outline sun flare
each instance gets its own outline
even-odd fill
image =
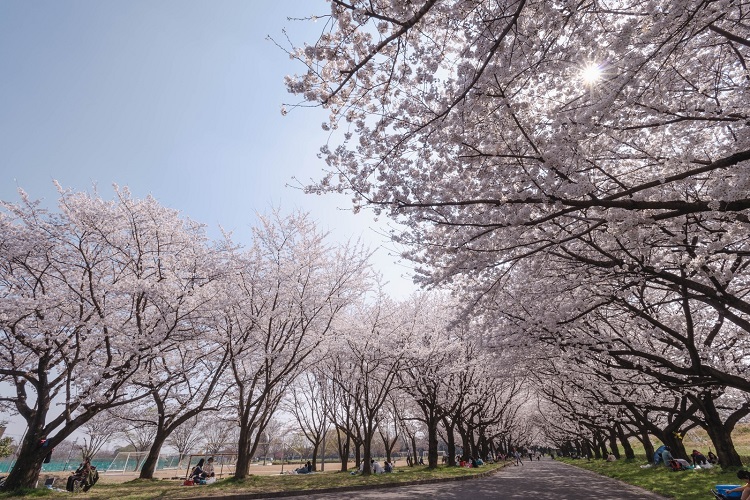
[[[590,85],[596,82],[601,79],[602,74],[602,70],[600,66],[592,63],[588,65],[582,70],[581,75],[583,82]]]

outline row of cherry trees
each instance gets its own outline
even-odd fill
[[[427,285],[451,285],[482,324],[495,348],[514,355],[535,377],[544,417],[558,436],[587,440],[590,449],[599,451],[615,437],[639,436],[650,451],[649,433],[681,451],[680,434],[697,425],[707,431],[723,465],[741,465],[731,439],[731,430],[748,412],[750,333],[748,218],[750,177],[749,6],[744,1],[704,0],[626,2],[518,0],[496,2],[331,0],[330,11],[314,16],[328,21],[320,39],[287,50],[307,71],[286,81],[290,91],[329,110],[328,143],[321,149],[329,170],[310,192],[352,191],[356,209],[369,208],[403,224],[392,233]]]
[[[35,484],[45,455],[79,428],[93,429],[83,446],[95,449],[94,435],[112,433],[106,421],[116,418],[132,431],[135,448],[149,450],[141,469],[141,478],[152,477],[165,442],[188,450],[189,431],[211,413],[225,415],[238,426],[236,477],[244,478],[265,437],[264,431],[284,403],[314,435],[332,425],[363,451],[368,473],[372,439],[378,434],[409,425],[407,417],[424,423],[429,435],[431,467],[437,464],[438,428],[460,432],[466,453],[487,452],[490,441],[510,432],[518,386],[513,377],[499,378],[487,370],[492,354],[480,351],[465,327],[455,326],[456,310],[447,299],[425,295],[398,303],[381,293],[368,262],[369,254],[360,244],[331,245],[306,214],[260,216],[247,248],[234,244],[229,236],[215,243],[205,236],[204,228],[151,199],[135,200],[126,189],[115,189],[115,200],[61,190],[58,211],[49,211],[22,194],[21,204],[2,203],[0,253],[0,379],[4,409],[20,414],[29,426],[5,485],[11,488]],[[303,399],[321,405],[321,421],[310,421],[316,408],[304,409]]]
[[[0,253],[0,343],[0,381],[5,387],[2,404],[23,417],[28,427],[16,462],[7,479],[8,488],[34,485],[47,452],[104,410],[130,412],[132,423],[141,415],[155,416],[155,438],[142,472],[146,478],[153,472],[161,445],[174,430],[203,411],[233,405],[240,423],[238,476],[246,475],[248,462],[258,444],[256,437],[277,407],[286,388],[330,330],[334,319],[364,292],[370,277],[367,252],[359,245],[332,246],[305,214],[261,216],[247,249],[234,245],[228,237],[218,243],[208,240],[203,227],[158,204],[154,199],[136,200],[125,190],[117,190],[115,201],[61,190],[58,212],[51,212],[24,197],[21,204],[2,203]]]
[[[438,466],[438,443],[446,442],[449,464],[455,465],[457,435],[464,457],[487,456],[521,439],[515,432],[521,419],[517,418],[522,404],[522,388],[520,380],[512,374],[492,369],[498,361],[496,354],[479,348],[475,337],[456,324],[456,309],[447,297],[419,295],[399,304],[380,294],[375,299],[349,311],[341,330],[347,334],[335,337],[328,343],[325,355],[292,392],[292,401],[288,406],[316,451],[321,443],[328,424],[337,430],[341,471],[346,470],[349,456],[353,452],[357,463],[364,461],[363,472],[369,474],[373,440],[378,439],[384,442],[388,459],[399,440],[411,444],[411,455],[416,458],[416,434],[423,431],[427,440],[427,466]]]

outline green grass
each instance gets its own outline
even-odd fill
[[[426,481],[476,475],[501,468],[505,464],[489,464],[477,469],[441,466],[434,470],[421,466],[398,468],[395,473],[367,476],[355,475],[339,472],[331,472],[303,475],[251,476],[244,480],[226,479],[211,485],[186,487],[179,482],[160,480],[135,480],[120,484],[97,484],[88,492],[76,495],[75,499],[96,500],[108,500],[114,498],[121,500],[141,500],[183,498],[202,496],[220,497],[226,495],[261,493],[269,493],[283,491],[299,491],[312,492],[319,489],[332,488],[355,487],[373,485],[407,483],[417,481]],[[36,496],[40,494],[49,499],[72,498],[70,493],[39,489],[30,494]],[[31,496],[9,493],[0,494],[0,499],[28,498]]]
[[[639,457],[634,461],[621,460],[614,462],[607,462],[603,460],[582,460],[560,459],[566,463],[632,484],[676,500],[704,500],[710,497],[709,490],[717,484],[741,484],[736,475],[736,470],[728,471],[723,471],[720,467],[673,472],[663,466],[642,469],[641,466],[647,463],[644,455]]]

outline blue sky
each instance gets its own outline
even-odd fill
[[[104,197],[110,196],[112,183],[129,187],[137,198],[151,194],[163,204],[211,227],[213,235],[220,224],[242,240],[257,211],[267,211],[272,205],[287,210],[303,208],[340,240],[361,236],[375,248],[384,241],[369,229],[378,226],[367,213],[355,216],[338,208],[350,209],[347,196],[309,196],[285,186],[295,177],[305,179],[317,177],[324,163],[315,156],[327,136],[319,127],[327,113],[320,109],[297,109],[284,118],[280,112],[282,103],[299,99],[286,93],[283,76],[305,70],[265,38],[269,35],[282,40],[284,27],[295,42],[313,41],[323,28],[323,22],[290,21],[286,18],[327,13],[329,6],[324,0],[117,1],[54,1],[2,0],[0,10],[0,199],[17,200],[17,187],[25,189],[32,198],[54,202],[57,196],[51,180],[57,179],[64,187],[89,191],[95,183]],[[398,277],[409,269],[389,265],[394,259],[381,250],[376,261],[395,285],[391,290],[396,296],[411,285]]]
[[[304,209],[338,240],[361,237],[374,249],[387,243],[372,228],[384,228],[367,213],[351,215],[347,196],[312,196],[284,186],[294,178],[316,178],[324,165],[315,155],[327,136],[319,127],[327,113],[321,109],[294,110],[284,118],[280,112],[282,103],[298,101],[284,90],[283,76],[304,70],[265,37],[283,38],[284,27],[295,42],[314,41],[324,24],[286,19],[326,13],[330,7],[322,0],[194,0],[124,1],[102,0],[1,0],[0,5],[0,199],[18,201],[17,188],[21,187],[33,198],[52,203],[58,198],[52,180],[56,179],[66,188],[90,191],[95,184],[104,197],[110,197],[112,183],[129,187],[137,198],[151,194],[164,205],[180,210],[184,215],[208,225],[215,236],[219,225],[234,232],[238,241],[245,239],[256,213],[277,205],[283,210]],[[389,292],[401,297],[414,289],[403,264],[397,265],[384,247],[377,251],[375,263],[391,283]]]

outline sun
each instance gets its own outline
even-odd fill
[[[602,78],[602,68],[597,64],[591,63],[584,68],[581,72],[581,78],[585,84],[590,85],[595,83]]]

